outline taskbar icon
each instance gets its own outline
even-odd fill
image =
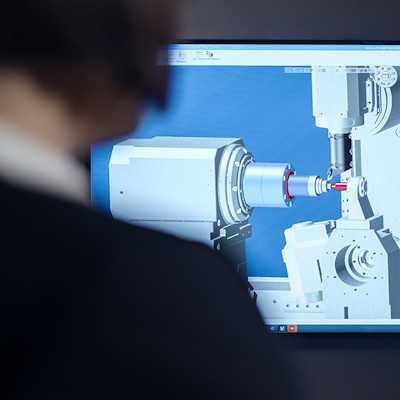
[[[298,328],[297,325],[268,325],[268,331],[271,333],[296,333],[298,332]]]

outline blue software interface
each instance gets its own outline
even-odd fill
[[[92,147],[92,200],[94,207],[110,217],[203,243],[231,259],[240,274],[247,273],[250,292],[271,332],[400,331],[400,215],[396,201],[400,193],[400,175],[396,162],[400,153],[400,92],[399,87],[400,45],[236,45],[196,44],[192,45],[174,45],[159,56],[159,63],[170,65],[171,77],[168,110],[162,111],[149,106],[137,131],[115,141],[97,144]]]

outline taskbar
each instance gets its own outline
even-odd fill
[[[324,325],[320,324],[312,325],[307,324],[303,325],[290,325],[280,324],[278,325],[267,325],[268,332],[276,334],[291,333],[400,333],[400,324],[395,324],[391,325],[387,324],[379,325],[365,325],[357,324],[353,325],[349,324],[337,325],[330,324]]]

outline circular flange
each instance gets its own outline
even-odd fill
[[[244,172],[248,164],[254,162],[253,155],[243,146],[235,143],[226,147],[220,161],[218,181],[218,196],[221,213],[225,221],[232,224],[245,221],[250,215],[254,208],[247,205],[244,198],[243,187]]]
[[[359,245],[355,244],[353,245],[349,245],[343,248],[338,254],[335,261],[335,268],[340,279],[347,284],[353,286],[359,286],[364,284],[374,277],[374,270],[376,262],[376,253],[368,250]]]
[[[376,83],[380,86],[385,88],[389,88],[393,86],[396,83],[398,79],[398,75],[396,69],[391,66],[381,66],[376,68],[376,70],[374,78]]]

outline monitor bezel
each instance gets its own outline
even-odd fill
[[[180,39],[175,41],[170,45],[188,44],[188,45],[192,44],[207,45],[211,44],[222,45],[272,45],[278,44],[286,45],[284,44],[303,45],[314,45],[312,44],[321,45],[393,45],[400,45],[400,40],[246,40],[216,40],[214,39],[210,40],[206,39],[186,40]]]

